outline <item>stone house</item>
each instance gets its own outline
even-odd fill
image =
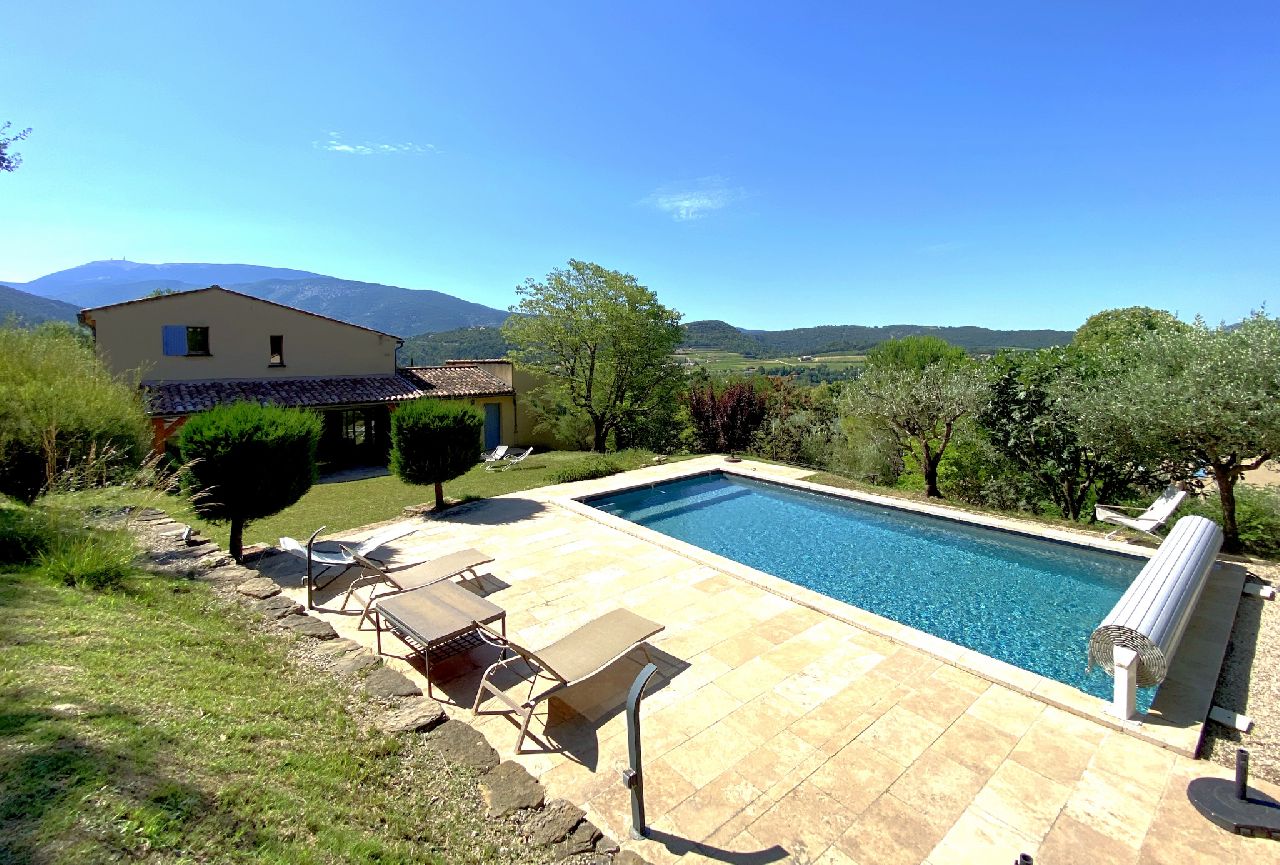
[[[113,373],[138,379],[153,428],[154,447],[161,449],[189,416],[219,404],[241,400],[312,409],[322,414],[325,426],[320,448],[320,461],[334,465],[385,464],[389,443],[389,414],[402,402],[425,397],[466,400],[485,412],[484,446],[522,444],[515,386],[516,374],[508,360],[450,361],[443,366],[398,368],[395,353],[402,341],[396,336],[211,285],[204,289],[157,296],[81,310],[78,320],[92,330],[98,355]]]

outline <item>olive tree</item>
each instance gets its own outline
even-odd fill
[[[881,427],[901,453],[915,452],[924,476],[926,494],[931,497],[942,497],[938,485],[938,467],[960,419],[979,409],[987,388],[976,365],[966,357],[963,351],[935,337],[908,337],[886,343],[869,352],[865,371],[849,388],[846,403],[847,411]]]
[[[1173,474],[1186,476],[1202,469],[1211,472],[1221,500],[1225,551],[1239,552],[1241,547],[1235,512],[1235,486],[1244,472],[1257,468],[1280,452],[1280,323],[1258,312],[1238,326],[1209,327],[1202,320],[1187,328],[1154,332],[1109,354],[1109,370],[1078,402],[1089,444],[1105,448],[1121,448],[1149,466],[1163,465]]]
[[[630,276],[595,264],[570,259],[566,268],[552,270],[542,283],[529,278],[517,291],[520,301],[503,327],[503,336],[513,347],[512,356],[521,364],[549,379],[539,395],[546,402],[563,405],[572,413],[585,417],[591,426],[593,450],[605,452],[610,437],[623,423],[638,424],[648,415],[669,405],[675,398],[684,378],[671,358],[682,338],[679,313],[660,304],[655,293]]]
[[[443,483],[464,474],[479,461],[482,450],[481,436],[485,419],[476,407],[457,402],[422,399],[400,405],[391,415],[391,442],[390,468],[395,475],[408,484],[434,484],[436,510],[444,509]]]
[[[197,414],[184,424],[177,440],[184,465],[181,478],[184,493],[190,497],[197,513],[212,522],[230,522],[229,553],[238,561],[242,558],[244,526],[250,521],[270,516],[297,502],[310,489],[316,476],[316,450],[323,427],[319,416],[312,412],[240,401]]]

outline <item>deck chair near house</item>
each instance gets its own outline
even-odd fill
[[[295,539],[288,537],[280,537],[278,546],[282,551],[304,560],[307,565],[305,580],[308,609],[314,609],[313,592],[324,588],[357,563],[354,552],[376,561],[369,555],[382,546],[418,530],[418,526],[399,524],[356,544],[343,545],[339,543],[336,550],[328,549],[317,549],[316,538],[327,527],[323,526],[311,534],[305,546]],[[328,579],[319,583],[319,578],[332,567],[339,570]]]
[[[520,452],[509,452],[507,456],[502,462],[503,463],[498,470],[505,471],[526,459],[533,452],[533,447],[531,446]]]
[[[1154,530],[1164,524],[1176,510],[1186,496],[1187,492],[1172,485],[1167,487],[1155,502],[1135,517],[1118,512],[1122,510],[1139,511],[1139,508],[1100,505],[1095,508],[1095,518],[1100,521],[1135,530],[1155,538]],[[1112,538],[1120,529],[1116,529],[1105,535],[1108,539]]]
[[[664,626],[626,610],[616,609],[588,623],[548,646],[535,652],[522,647],[509,639],[477,623],[477,630],[482,639],[504,651],[500,660],[488,668],[482,677],[472,714],[506,714],[509,710],[520,717],[520,728],[515,748],[519,754],[527,733],[534,708],[543,701],[603,670],[639,646],[649,660],[646,641],[663,630]],[[494,674],[514,664],[524,664],[531,672],[528,695],[518,704],[491,681]],[[498,697],[509,709],[481,711],[486,691]],[[507,651],[515,653],[513,657],[506,658]]]
[[[482,458],[486,471],[493,471],[497,469],[506,456],[508,449],[508,445],[499,445],[493,449],[482,454]]]
[[[472,548],[429,560],[388,567],[387,563],[370,559],[354,550],[350,551],[355,561],[361,565],[362,573],[349,587],[341,608],[345,611],[352,597],[360,598],[357,590],[368,586],[368,596],[362,600],[362,615],[356,627],[361,628],[371,616],[371,609],[378,598],[422,588],[457,577],[469,576],[479,581],[478,567],[493,562],[495,558]]]

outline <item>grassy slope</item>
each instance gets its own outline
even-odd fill
[[[332,680],[289,663],[287,640],[251,631],[241,611],[223,608],[206,586],[165,577],[136,576],[121,593],[98,594],[52,585],[29,575],[0,574],[0,763],[0,861],[66,863],[118,861],[299,863],[511,861],[516,857],[498,852],[515,839],[495,838],[480,817],[471,775],[443,765],[411,737],[394,738],[362,731],[346,712]]]
[[[298,503],[271,517],[248,524],[243,542],[275,544],[281,536],[304,539],[321,526],[327,526],[326,534],[398,518],[405,507],[434,502],[433,487],[408,485],[393,476],[386,475],[358,480],[316,484]],[[489,472],[479,465],[466,474],[445,484],[446,497],[460,501],[496,496],[549,484],[555,471],[586,456],[583,452],[539,452],[530,457],[505,471]],[[112,504],[122,501],[162,508],[176,518],[194,525],[225,549],[228,543],[229,527],[208,524],[196,517],[179,498],[127,495],[112,492],[103,494]],[[629,470],[647,462],[648,457],[640,451],[621,455],[611,455]]]

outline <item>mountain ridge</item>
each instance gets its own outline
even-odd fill
[[[26,282],[0,282],[26,294],[73,304],[77,309],[107,305],[142,298],[157,290],[185,291],[217,284],[235,291],[400,336],[469,327],[501,324],[510,313],[441,292],[350,280],[293,269],[240,264],[151,264],[107,259],[60,271]]]

